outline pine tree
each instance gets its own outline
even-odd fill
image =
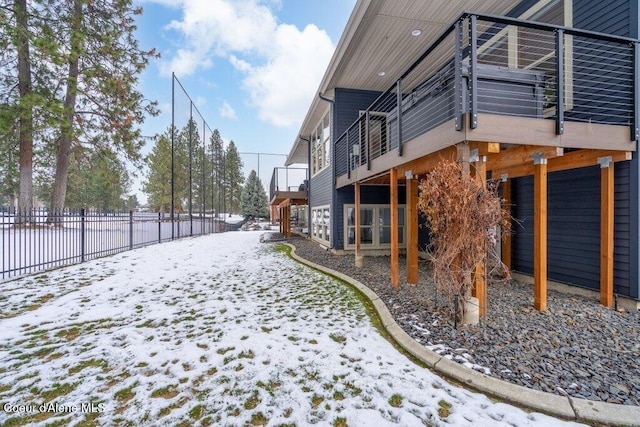
[[[228,212],[236,214],[241,212],[241,195],[244,181],[244,177],[242,173],[243,164],[234,142],[231,140],[227,148],[225,158],[225,186],[226,208]]]
[[[134,162],[140,161],[140,149],[143,143],[138,126],[144,119],[145,114],[157,114],[155,103],[149,102],[135,88],[138,76],[147,65],[149,58],[156,55],[155,51],[141,51],[134,36],[135,26],[135,15],[141,14],[141,9],[132,7],[132,0],[113,0],[97,2],[86,0],[48,1],[46,8],[52,19],[47,21],[56,36],[56,49],[52,53],[61,85],[55,93],[62,110],[57,119],[57,153],[55,179],[51,204],[52,211],[62,209],[65,204],[69,162],[73,145],[84,142],[97,148],[118,150]]]
[[[225,169],[224,161],[225,157],[224,144],[219,132],[216,128],[212,134],[208,148],[211,165],[211,177],[212,183],[211,198],[212,204],[211,209],[215,210],[217,216],[222,211],[223,203],[224,167]]]
[[[18,166],[19,152],[19,147],[17,125],[13,111],[16,109],[11,106],[0,104],[0,205],[7,205],[13,210],[15,201],[18,196],[19,187],[18,176],[19,164]]]
[[[252,170],[248,177],[242,192],[241,203],[242,215],[256,218],[257,217],[268,217],[268,197],[260,179],[259,179],[255,170]]]

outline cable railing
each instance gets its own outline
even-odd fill
[[[336,176],[351,175],[351,171],[361,167],[371,168],[371,161],[395,149],[400,157],[404,144],[452,120],[457,131],[463,130],[463,115],[468,114],[468,126],[473,129],[481,125],[477,115],[488,114],[554,120],[557,134],[563,134],[565,121],[599,124],[630,126],[630,140],[638,140],[638,134],[638,41],[633,39],[537,22],[498,16],[464,13],[438,37],[387,91],[383,92],[335,142]]]
[[[275,167],[273,170],[270,185],[270,200],[273,200],[278,193],[285,192],[295,192],[302,191],[306,192],[308,189],[308,168],[303,168]]]

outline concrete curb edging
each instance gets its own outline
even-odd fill
[[[585,399],[561,396],[531,389],[504,381],[473,370],[448,359],[426,348],[413,339],[397,324],[386,306],[375,292],[360,282],[342,273],[309,261],[297,255],[295,246],[289,243],[283,243],[292,249],[290,254],[296,261],[333,276],[349,284],[358,290],[371,301],[385,330],[397,344],[414,357],[424,363],[433,370],[480,392],[497,397],[501,400],[547,414],[580,422],[620,426],[640,426],[640,407],[593,401]]]

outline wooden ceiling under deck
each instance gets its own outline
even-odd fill
[[[397,168],[399,182],[405,182],[405,173],[410,171],[412,175],[423,175],[434,169],[442,159],[457,160],[457,144],[469,143],[469,150],[478,149],[478,156],[486,156],[487,171],[491,171],[495,179],[506,173],[510,179],[534,174],[533,155],[541,153],[548,162],[548,172],[598,165],[598,158],[611,156],[614,162],[629,160],[637,144],[629,138],[629,126],[623,126],[573,122],[565,122],[565,134],[555,135],[554,121],[526,118],[480,114],[478,129],[468,129],[465,125],[462,131],[456,131],[451,120],[404,144],[402,157],[397,155],[397,149],[371,160],[370,168],[364,165],[352,171],[350,179],[346,174],[337,178],[336,183],[339,188],[358,182],[365,184],[389,184],[389,169]]]

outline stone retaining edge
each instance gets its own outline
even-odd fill
[[[586,423],[594,423],[619,426],[633,426],[640,427],[640,407],[587,400],[581,398],[565,397],[528,388],[507,382],[467,368],[440,355],[426,348],[412,338],[396,323],[388,309],[376,293],[360,282],[342,273],[307,260],[297,254],[295,246],[290,243],[283,243],[291,248],[291,256],[299,262],[343,280],[357,289],[370,300],[374,306],[382,324],[388,334],[406,351],[437,372],[476,390],[499,398],[504,401],[547,414]]]

